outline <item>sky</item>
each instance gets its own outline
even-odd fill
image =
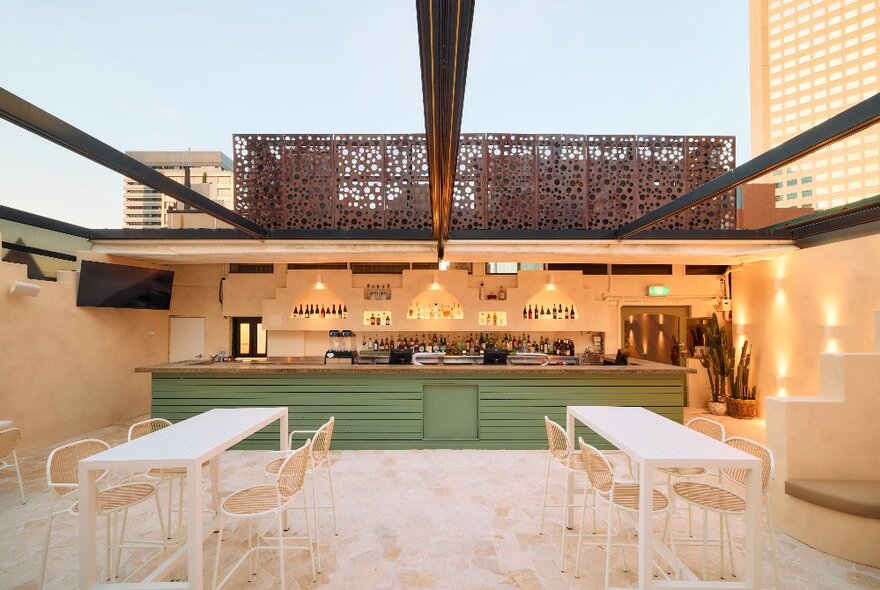
[[[414,0],[152,1],[148,3],[99,0],[72,4],[67,0],[4,0],[0,29],[0,86],[120,150],[221,150],[231,157],[233,133],[424,133]],[[604,0],[477,0],[463,115],[462,132],[641,134],[712,134],[737,136],[737,163],[749,158],[748,0]],[[0,119],[0,204],[90,227],[122,227],[122,176]]]

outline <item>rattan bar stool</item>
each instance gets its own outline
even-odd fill
[[[307,440],[303,446],[288,454],[283,460],[273,483],[252,486],[233,492],[221,502],[219,531],[212,578],[212,589],[217,590],[223,587],[238,567],[248,559],[248,582],[256,572],[252,554],[259,550],[278,550],[281,588],[286,589],[285,579],[284,550],[301,549],[309,551],[313,581],[317,580],[316,559],[317,547],[313,540],[309,523],[307,495],[302,489],[310,459],[311,440]],[[248,549],[218,585],[217,579],[225,518],[248,518]],[[284,536],[283,515],[293,502],[296,494],[302,490],[302,502],[306,531],[306,536]],[[253,545],[253,519],[272,515],[272,520],[258,536],[258,544]],[[297,546],[287,545],[286,540],[307,540],[308,546]],[[277,537],[272,538],[265,534],[273,525],[277,527]],[[277,541],[276,545],[267,545],[262,542],[270,539]]]
[[[141,475],[150,480],[156,481],[157,487],[167,481],[168,496],[166,533],[169,540],[174,537],[171,524],[173,511],[177,513],[177,519],[176,530],[179,535],[182,531],[183,525],[184,502],[183,497],[187,470],[183,468],[154,468]],[[162,418],[151,418],[131,425],[128,431],[127,441],[131,441],[173,425],[169,420]],[[217,483],[214,479],[212,472],[211,485],[212,492],[215,496],[215,504],[219,504],[219,497],[217,497]],[[173,508],[173,484],[177,482],[178,496],[177,508]],[[208,467],[211,462],[205,462],[202,467]],[[131,481],[135,480],[136,475],[132,474]]]
[[[591,487],[581,455],[573,449],[573,445],[562,426],[545,416],[544,418],[548,441],[549,452],[544,497],[542,507],[539,534],[543,534],[546,507],[557,508],[562,507],[565,515],[570,507],[576,507],[567,503],[570,481],[569,474],[583,477],[584,485],[584,509],[592,511],[592,533],[596,534],[595,491]],[[566,474],[563,504],[559,505],[547,505],[551,468],[554,462],[560,465]],[[561,571],[565,571],[566,540],[568,533],[564,515],[562,527]],[[623,455],[628,461],[628,473],[632,474],[631,463],[628,456],[617,450],[610,453]],[[586,501],[587,495],[592,499],[591,503],[587,506]]]
[[[675,514],[675,496],[672,491],[673,479],[679,479],[691,480],[695,479],[700,480],[710,476],[717,476],[720,482],[720,472],[710,473],[708,469],[701,467],[695,467],[681,468],[674,467],[670,468],[658,468],[657,471],[667,474],[667,494],[672,505],[671,509]],[[721,442],[726,439],[724,426],[720,423],[707,418],[697,417],[688,421],[685,426]],[[688,536],[693,537],[692,526],[692,507],[688,503]]]
[[[107,579],[117,578],[119,566],[118,557],[120,548],[151,547],[161,550],[165,548],[165,533],[160,502],[153,483],[139,482],[111,486],[97,491],[97,515],[106,518],[106,549]],[[78,464],[80,460],[111,448],[109,444],[99,439],[85,439],[56,448],[50,454],[47,461],[47,484],[51,493],[51,498],[44,545],[38,578],[40,589],[43,585],[48,551],[50,547],[50,539],[54,517],[66,513],[77,515],[79,510],[79,501],[57,512],[54,507],[57,499],[71,496],[78,491]],[[119,515],[151,497],[155,499],[162,540],[158,542],[140,541],[126,542],[124,538],[125,530],[125,520],[120,524]],[[107,475],[108,471],[102,471],[96,479],[101,480]]]
[[[612,466],[606,457],[596,448],[585,443],[583,438],[578,438],[580,454],[596,498],[603,500],[607,506],[605,543],[606,555],[604,588],[609,589],[610,579],[610,555],[612,546],[620,547],[623,557],[624,570],[627,571],[625,547],[638,547],[638,541],[623,542],[623,515],[637,519],[639,514],[640,484],[636,481],[614,479]],[[666,538],[671,516],[670,505],[666,495],[653,489],[653,513],[665,512],[666,516],[662,538]],[[584,499],[584,511],[578,536],[577,555],[575,567],[575,577],[579,576],[579,564],[582,551],[584,520],[586,509],[586,499]],[[612,543],[613,516],[616,512],[617,518],[617,533],[618,541]],[[658,562],[652,560],[659,573],[668,579],[667,575]],[[674,554],[674,540],[672,548]],[[600,544],[595,542],[587,544]]]
[[[14,469],[17,477],[22,504],[26,504],[26,499],[16,451],[16,448],[21,438],[21,431],[17,428],[10,428],[0,432],[0,470],[7,469]]]
[[[721,540],[727,528],[727,542],[730,550],[731,574],[736,576],[732,550],[733,545],[727,516],[745,515],[746,503],[743,496],[721,486],[697,482],[680,482],[673,485],[673,491],[678,497],[702,511],[702,530],[703,540],[702,567],[702,577],[706,579],[707,541],[707,525],[709,512],[719,513],[721,520]],[[769,448],[752,440],[741,437],[730,437],[724,443],[761,459],[761,489],[766,505],[775,588],[781,588],[779,580],[776,543],[774,536],[770,500],[767,490],[769,483],[773,479],[774,463],[773,454]],[[726,468],[721,470],[725,480],[740,486],[745,486],[748,470]],[[722,579],[724,575],[724,554],[722,545],[720,566]]]
[[[338,535],[337,523],[331,465],[329,454],[335,422],[335,417],[331,416],[329,420],[316,430],[295,430],[290,433],[290,447],[293,448],[293,440],[296,435],[305,434],[312,434],[310,453],[310,460],[307,473],[309,476],[312,495],[312,505],[315,522],[315,528],[316,540],[318,536],[317,509],[329,509],[332,513],[334,534]],[[317,505],[316,486],[316,470],[322,466],[326,467],[329,488],[330,506]],[[287,453],[284,456],[274,459],[264,467],[268,476],[275,476]]]

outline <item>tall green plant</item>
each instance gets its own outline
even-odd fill
[[[749,342],[746,340],[743,344],[740,354],[739,361],[737,365],[735,375],[731,396],[737,399],[748,400],[752,400],[756,399],[756,388],[753,386],[750,390],[749,382],[751,353],[749,349]]]
[[[731,345],[726,329],[720,326],[714,313],[708,322],[705,333],[705,343],[706,349],[700,360],[702,366],[706,368],[710,384],[712,401],[722,401],[727,395],[729,386],[732,390],[735,351]]]

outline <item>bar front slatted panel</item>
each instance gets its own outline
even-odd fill
[[[642,406],[678,422],[683,420],[684,378],[679,376],[625,375],[573,375],[521,377],[432,374],[409,375],[405,373],[370,376],[345,376],[329,373],[325,375],[269,374],[256,376],[179,374],[153,374],[152,415],[178,421],[216,407],[288,406],[290,430],[314,430],[332,415],[336,417],[333,448],[342,449],[493,448],[498,449],[543,449],[547,445],[543,420],[544,414],[564,425],[566,405]],[[432,441],[423,439],[423,388],[425,384],[476,384],[479,388],[479,439],[463,441]],[[254,449],[277,448],[278,427],[274,424],[241,442],[237,448]],[[576,434],[601,447],[608,447],[606,442],[584,427],[579,427]]]

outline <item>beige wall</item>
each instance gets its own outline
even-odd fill
[[[797,251],[766,262],[752,263],[733,273],[733,320],[735,324],[743,324],[744,335],[737,337],[737,344],[747,337],[753,347],[751,374],[760,396],[789,395],[815,395],[819,393],[818,355],[823,352],[859,352],[873,350],[874,327],[872,321],[872,311],[880,306],[880,235],[861,238]],[[837,325],[837,338],[825,338],[823,325]],[[783,380],[777,387],[775,375],[781,375]],[[777,277],[781,279],[779,291],[775,289]]]
[[[150,377],[146,374],[134,374],[134,367],[168,361],[168,314],[164,311],[82,308],[76,307],[76,273],[59,272],[59,283],[27,280],[25,265],[0,263],[0,419],[10,419],[23,431],[21,449],[25,450],[50,444],[148,412],[150,407]],[[10,296],[8,287],[15,279],[38,284],[43,288],[37,297]]]

